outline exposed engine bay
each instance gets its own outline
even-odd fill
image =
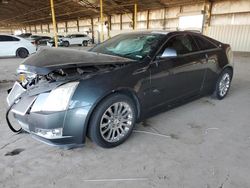
[[[135,61],[130,59],[121,57],[104,54],[99,53],[76,50],[54,49],[42,48],[35,54],[24,60],[17,70],[17,74],[19,75],[19,80],[22,86],[26,89],[31,89],[35,86],[41,85],[42,86],[47,85],[46,83],[60,82],[64,82],[82,79],[86,79],[97,74],[108,72],[125,66],[130,63]]]
[[[86,79],[91,77],[97,74],[100,74],[114,70],[125,66],[127,64],[108,64],[104,65],[93,65],[78,67],[66,68],[62,68],[55,70],[52,71],[46,75],[41,75],[26,71],[21,70],[17,70],[20,79],[19,79],[23,88],[28,89],[32,89],[33,86],[38,84],[42,84],[56,82],[72,81],[73,80]]]

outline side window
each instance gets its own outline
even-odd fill
[[[194,39],[197,44],[201,50],[206,50],[213,49],[217,48],[214,44],[205,39],[204,39],[201,37],[197,36],[193,36]]]
[[[4,39],[4,36],[2,35],[0,35],[0,41],[1,43]]]
[[[19,41],[19,39],[11,36],[4,35],[0,35],[0,42],[4,42],[15,41]]]
[[[13,37],[12,36],[13,41],[20,41],[20,39]]]
[[[78,38],[82,37],[86,37],[86,35],[77,35],[77,37],[80,37]]]
[[[169,40],[164,48],[163,52],[166,48],[170,48],[176,50],[178,56],[179,55],[183,55],[197,51],[199,51],[198,50],[195,43],[193,42],[192,38],[188,35],[177,35]]]

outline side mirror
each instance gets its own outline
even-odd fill
[[[171,48],[166,48],[163,53],[160,57],[161,58],[172,57],[176,57],[177,55],[177,51],[175,49]]]

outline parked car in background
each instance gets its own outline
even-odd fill
[[[60,39],[64,38],[64,36],[62,35],[57,35],[57,38]],[[53,36],[53,38],[54,38],[54,37]]]
[[[55,45],[54,37],[51,38],[51,39],[47,41],[47,46],[54,47]],[[57,35],[58,41],[58,46],[62,46],[63,45],[61,41],[64,36],[62,35]]]
[[[35,40],[41,37],[42,36],[36,35],[31,35],[30,37],[26,38],[28,40],[33,44],[35,45]]]
[[[62,45],[66,47],[70,46],[71,45],[76,45],[89,46],[87,45],[91,42],[91,38],[88,35],[84,34],[72,34],[70,35],[65,36],[67,37],[62,38],[61,42],[61,46]]]
[[[100,146],[108,148],[117,146],[125,141],[131,134],[136,123],[146,119],[157,113],[202,96],[210,94],[221,101],[228,93],[233,75],[233,58],[230,46],[200,34],[189,32],[154,32],[148,31],[123,34],[118,35],[100,44],[88,51],[44,48],[25,60],[16,71],[26,79],[15,83],[7,98],[9,109],[6,114],[8,125],[13,129],[8,119],[8,112],[12,112],[24,130],[43,142],[54,145],[71,147],[83,144],[87,135],[94,142]]]
[[[19,35],[16,36],[24,38],[28,38],[33,34],[31,33],[23,33]]]
[[[47,42],[51,40],[52,38],[48,36],[41,36],[37,38],[36,38],[34,42],[35,45],[47,45]]]
[[[26,58],[28,55],[36,52],[36,47],[29,41],[23,38],[17,36],[7,35],[0,34],[0,55],[1,57],[6,56],[15,56],[23,58]]]

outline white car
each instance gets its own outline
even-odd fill
[[[88,44],[91,40],[91,39],[88,35],[84,34],[73,34],[71,35],[67,35],[66,37],[62,38],[61,42],[61,46],[62,45],[66,47],[70,46],[71,45],[80,45],[87,46]]]
[[[26,58],[28,55],[36,52],[36,47],[29,41],[23,38],[15,36],[4,34],[0,34],[0,57],[11,56],[15,56],[23,58]]]

